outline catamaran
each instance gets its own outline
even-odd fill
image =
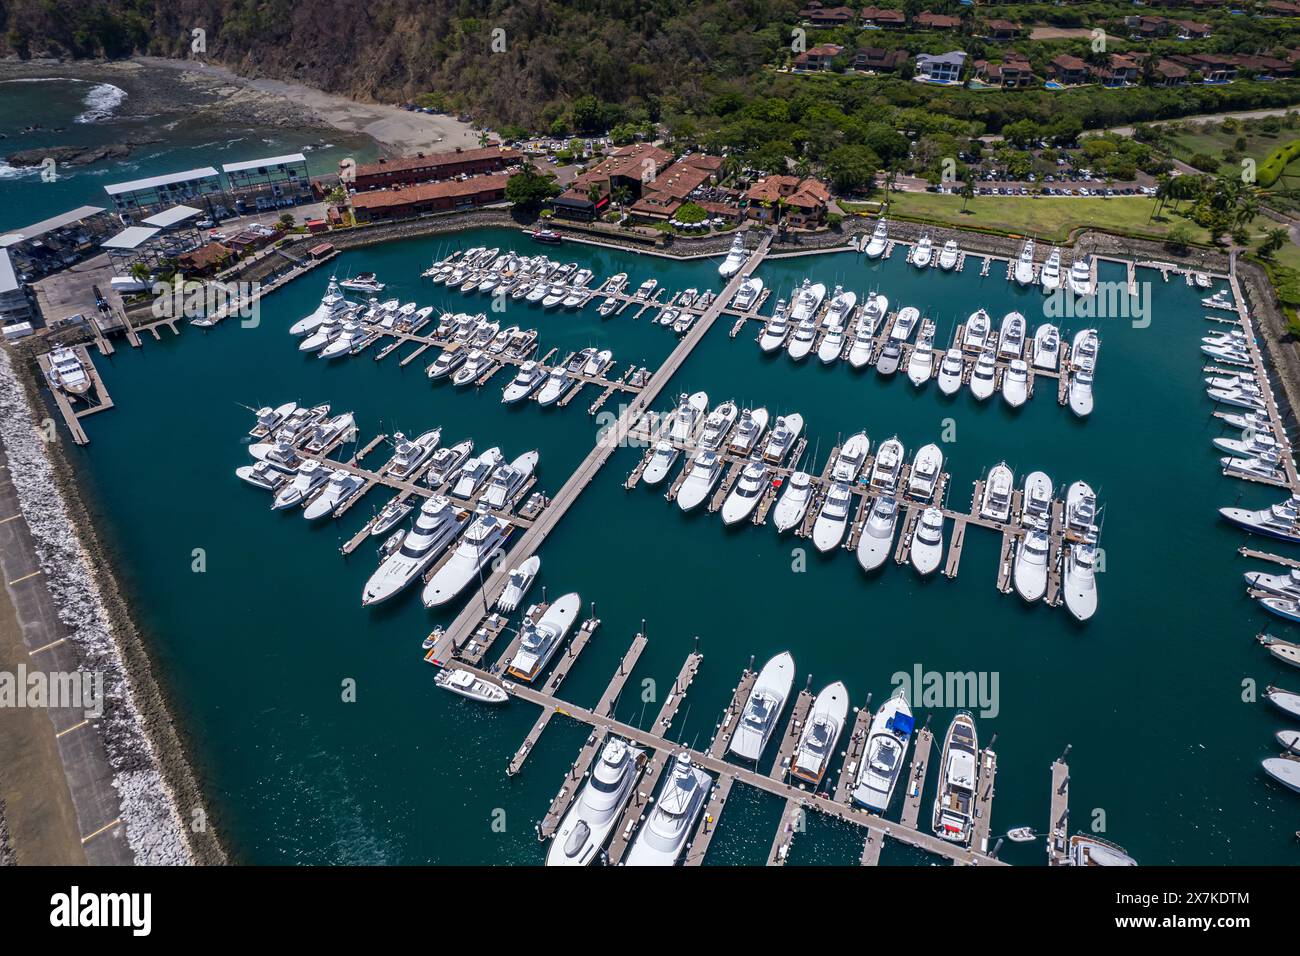
[[[363,591],[363,606],[369,606],[389,599],[413,583],[446,549],[465,526],[471,516],[470,512],[444,496],[436,495],[424,500],[414,526],[404,536],[399,547],[384,559],[369,579]]]
[[[876,499],[872,505],[870,513],[858,542],[856,553],[859,565],[866,571],[872,571],[880,567],[890,554],[898,513],[896,501],[892,497],[884,496]]]
[[[914,727],[914,719],[905,696],[901,689],[881,706],[873,716],[852,792],[853,801],[878,813],[887,811],[895,788],[903,772],[905,757]]]
[[[802,471],[794,471],[787,479],[782,493],[775,507],[774,514],[774,523],[778,532],[784,532],[797,526],[803,519],[809,506],[812,495],[811,475]]]
[[[506,671],[511,677],[526,682],[531,682],[539,675],[562,645],[581,608],[581,599],[578,593],[572,592],[562,596],[552,603],[536,622],[526,618],[520,630],[518,649],[510,661]]]
[[[978,780],[978,746],[974,720],[968,712],[962,711],[954,718],[946,736],[940,764],[941,775],[934,805],[932,827],[936,835],[947,841],[968,845],[972,836]]]
[[[447,563],[438,570],[425,586],[421,597],[425,606],[431,608],[443,605],[454,598],[470,584],[506,541],[513,529],[510,523],[492,514],[480,514],[473,522]]]
[[[937,507],[932,506],[925,509],[915,531],[910,551],[910,561],[917,572],[924,577],[936,571],[942,559],[944,518],[942,510]]]
[[[597,764],[555,832],[546,859],[546,866],[585,866],[591,864],[603,849],[632,795],[646,756],[643,750],[631,746],[621,739],[612,737],[605,743]]]
[[[817,788],[823,780],[833,756],[847,717],[849,703],[847,687],[838,681],[825,687],[814,700],[793,756],[789,774]]]
[[[703,809],[714,779],[703,770],[693,766],[687,753],[683,752],[675,757],[671,772],[666,779],[651,810],[636,836],[624,861],[627,866],[671,866],[676,863]]]
[[[1027,286],[1033,283],[1035,270],[1034,265],[1035,243],[1031,237],[1023,246],[1014,266],[1013,275],[1014,279],[1018,285]]]
[[[792,688],[795,672],[794,660],[789,652],[782,652],[767,662],[760,671],[744,709],[737,721],[728,748],[730,752],[747,761],[756,762],[760,759],[775,730]]]

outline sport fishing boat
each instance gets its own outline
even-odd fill
[[[289,330],[291,335],[302,336],[313,333],[330,318],[338,318],[353,308],[353,304],[347,301],[339,290],[339,284],[335,278],[331,276],[326,292],[317,308],[307,316],[292,325]]]
[[[866,255],[872,259],[879,258],[884,252],[888,244],[888,235],[887,220],[880,218],[869,240],[866,241],[864,250]]]
[[[813,527],[813,540],[816,547],[823,554],[840,545],[848,526],[852,507],[853,497],[849,484],[837,480],[829,488]]]
[[[1060,357],[1060,336],[1059,331],[1055,325],[1048,323],[1037,328],[1034,337],[1033,366],[1038,369],[1054,372],[1058,370]]]
[[[1004,316],[1000,328],[997,354],[998,358],[1010,360],[1021,357],[1023,350],[1026,331],[1026,322],[1024,317],[1020,312],[1011,311]]]
[[[1211,440],[1215,447],[1236,457],[1251,458],[1262,456],[1276,456],[1283,450],[1269,433],[1263,432],[1250,432],[1245,434],[1249,436],[1238,439],[1219,437]]]
[[[732,401],[726,401],[719,405],[707,416],[699,438],[699,448],[716,451],[720,449],[726,436],[734,424],[739,414],[738,406]]]
[[[836,481],[851,483],[855,481],[870,450],[870,442],[865,432],[858,432],[846,439],[840,448],[831,469],[831,478]]]
[[[1292,568],[1281,574],[1271,574],[1257,571],[1247,572],[1244,575],[1248,588],[1277,596],[1300,600],[1300,569]]]
[[[850,366],[856,369],[866,366],[871,358],[875,344],[875,332],[876,324],[870,316],[871,310],[869,305],[860,313],[856,323],[854,337],[847,356]]]
[[[1040,276],[1040,280],[1043,294],[1049,294],[1061,288],[1061,252],[1059,247],[1054,247],[1043,265]]]
[[[880,445],[870,473],[869,488],[873,494],[884,494],[892,497],[897,491],[903,459],[904,449],[900,440],[895,436]]]
[[[955,240],[949,240],[945,244],[939,255],[938,264],[941,269],[945,271],[951,271],[956,265],[960,252],[959,246]]]
[[[236,476],[242,480],[254,486],[270,492],[277,492],[287,481],[291,480],[292,473],[265,461],[259,461],[252,464],[239,467],[235,471]]]
[[[479,677],[471,671],[461,668],[440,668],[435,674],[434,679],[436,686],[461,696],[481,703],[500,704],[508,702],[508,695],[504,689],[497,684]]]
[[[873,715],[851,796],[854,802],[878,813],[887,811],[895,788],[903,773],[905,757],[914,728],[914,719],[904,693],[901,689],[883,704]]]
[[[757,277],[752,277],[745,280],[741,285],[733,299],[732,306],[739,311],[748,311],[756,304],[764,286],[763,280]]]
[[[472,582],[483,568],[502,547],[512,531],[511,524],[492,514],[481,514],[476,517],[449,560],[430,579],[423,590],[422,599],[425,606],[429,608],[440,606],[452,600]]]
[[[1017,544],[1013,570],[1014,585],[1017,592],[1025,601],[1032,603],[1041,599],[1045,595],[1047,584],[1049,541],[1047,531],[1039,526],[1029,530],[1022,536]]]
[[[818,347],[817,354],[819,361],[828,365],[838,360],[842,356],[846,334],[846,330],[842,325],[828,327]]]
[[[526,682],[531,682],[539,675],[562,645],[581,608],[581,599],[578,593],[570,591],[553,602],[536,622],[526,618],[520,630],[520,641],[518,649],[507,667],[507,672],[511,677]]]
[[[310,521],[333,515],[357,493],[366,484],[365,479],[340,469],[330,469],[330,477],[318,494],[305,504],[304,517]]]
[[[258,462],[286,473],[295,473],[302,463],[303,459],[294,445],[286,441],[278,439],[272,442],[261,443],[250,446],[250,452],[253,458]]]
[[[1028,364],[1022,359],[1017,358],[1011,361],[1004,375],[1002,386],[1002,395],[1007,404],[1013,408],[1020,408],[1028,398]]]
[[[824,322],[824,327],[845,329],[847,325],[848,319],[856,305],[857,299],[856,293],[844,291],[838,284],[833,290]]]
[[[669,441],[661,440],[655,444],[654,451],[642,475],[642,481],[649,486],[657,485],[664,480],[681,453],[679,449]]]
[[[1087,621],[1095,613],[1098,601],[1095,577],[1096,550],[1091,543],[1072,543],[1067,546],[1064,562],[1063,585],[1064,601],[1071,615],[1080,621]]]
[[[440,442],[441,427],[426,431],[413,440],[408,440],[400,431],[394,435],[394,452],[392,458],[381,468],[381,473],[401,481],[409,480],[432,455]]]
[[[328,481],[331,471],[314,458],[303,463],[292,480],[280,488],[271,507],[275,510],[283,510],[299,504]]]
[[[995,389],[995,382],[996,360],[994,350],[990,347],[984,350],[977,359],[971,374],[970,387],[972,395],[978,400],[983,401],[990,397]]]
[[[1026,478],[1023,486],[1021,523],[1027,527],[1046,526],[1050,524],[1052,499],[1054,488],[1050,477],[1042,471],[1033,471]]]
[[[1089,539],[1094,539],[1096,535],[1097,500],[1095,493],[1086,482],[1078,481],[1072,483],[1067,491],[1065,510],[1065,517],[1067,528],[1074,533]]]
[[[336,336],[322,349],[317,354],[319,358],[330,360],[357,353],[370,339],[370,334],[359,321],[349,320],[344,322],[342,328]]]
[[[257,409],[255,413],[256,423],[249,433],[250,437],[261,439],[266,438],[276,430],[298,407],[295,402],[289,402],[274,408],[264,407]]]
[[[377,294],[385,288],[384,284],[378,281],[375,272],[361,272],[356,277],[339,281],[339,286],[346,290],[371,294]]]
[[[700,429],[708,407],[708,397],[706,392],[698,391],[689,395],[684,392],[680,394],[677,407],[670,417],[667,427],[667,436],[670,440],[684,444],[692,441]]]
[[[1077,296],[1084,297],[1092,295],[1095,290],[1092,274],[1090,258],[1086,255],[1082,255],[1075,258],[1072,263],[1069,275],[1069,286],[1072,293]]]
[[[639,285],[634,297],[636,300],[644,300],[648,299],[658,286],[658,279],[651,278],[646,280]]]
[[[864,571],[872,571],[882,566],[890,554],[898,515],[897,502],[890,496],[881,496],[874,501],[858,542],[856,552],[858,562]]]
[[[723,468],[723,460],[714,452],[705,450],[698,453],[692,462],[685,481],[681,486],[676,500],[680,509],[685,512],[692,510],[705,501],[720,479]]]
[[[743,457],[748,456],[757,449],[768,424],[769,415],[765,407],[741,410],[739,421],[728,444],[728,452]]]
[[[802,470],[791,473],[785,482],[783,491],[775,506],[774,515],[774,523],[778,532],[785,532],[797,526],[804,518],[812,498],[812,484],[810,475]]]
[[[602,376],[613,364],[613,354],[611,350],[606,349],[592,352],[580,369],[582,375],[594,378]]]
[[[484,488],[493,470],[503,462],[504,458],[499,448],[494,446],[484,451],[476,457],[466,460],[460,470],[456,481],[451,491],[452,496],[462,499],[470,499]]]
[[[758,342],[762,352],[771,353],[780,349],[784,343],[790,331],[790,322],[788,308],[783,300],[778,302],[773,314],[765,323],[763,329],[758,338]]]
[[[466,439],[454,445],[438,449],[434,454],[424,477],[426,482],[430,487],[437,488],[448,481],[470,455],[473,449],[473,439]]]
[[[927,234],[923,234],[914,248],[910,260],[912,265],[919,269],[924,269],[930,266],[933,256],[933,243],[931,237]]]
[[[816,788],[824,778],[843,730],[848,711],[849,702],[847,687],[838,681],[825,687],[817,696],[812,705],[791,761],[790,774]]]
[[[426,369],[427,377],[431,380],[439,380],[449,376],[460,368],[464,363],[469,350],[459,344],[453,344],[442,352]]]
[[[612,737],[604,744],[599,760],[554,834],[546,859],[546,866],[585,866],[591,864],[601,852],[634,792],[641,768],[645,762],[645,751],[629,745],[621,739]]]
[[[942,394],[949,396],[954,395],[961,388],[964,371],[964,363],[962,351],[958,348],[954,347],[948,349],[941,363],[938,378],[938,386]]]
[[[570,376],[570,373],[565,366],[556,366],[549,371],[544,382],[537,393],[536,400],[540,406],[547,407],[557,402],[569,389],[574,383]]]
[[[1068,855],[1069,865],[1074,866],[1138,866],[1137,862],[1121,848],[1094,835],[1077,834],[1070,838]]]
[[[795,674],[794,660],[789,652],[782,652],[767,662],[759,672],[747,702],[737,721],[727,750],[746,761],[758,762],[776,728],[791,691]]]
[[[968,845],[972,836],[978,780],[978,748],[975,724],[970,714],[962,710],[954,719],[946,736],[940,763],[941,775],[934,805],[932,827],[936,835],[951,842]]]
[[[989,338],[991,330],[991,318],[985,310],[981,308],[970,315],[963,328],[962,347],[965,351],[976,353],[983,352],[989,344]]]
[[[937,570],[942,559],[944,516],[941,509],[932,506],[925,509],[917,526],[912,542],[910,553],[910,561],[917,572],[925,577]]]
[[[989,471],[985,484],[984,491],[980,504],[980,516],[987,519],[1002,522],[1009,520],[1012,499],[1013,479],[1012,470],[1002,461]]]
[[[520,366],[515,376],[503,391],[502,402],[506,404],[514,404],[527,398],[535,392],[547,378],[547,372],[538,362],[529,360]]]
[[[1068,403],[1073,414],[1078,417],[1087,417],[1093,409],[1094,404],[1093,393],[1093,371],[1091,365],[1084,365],[1076,370],[1070,378],[1068,389]]]
[[[490,508],[504,510],[515,500],[535,470],[539,459],[539,453],[534,450],[519,456],[507,465],[501,465],[495,470],[481,500]]]
[[[932,500],[940,475],[944,458],[938,445],[931,443],[920,448],[914,457],[908,480],[907,495],[915,500],[926,501]]]
[[[725,259],[718,269],[719,275],[724,278],[730,278],[738,272],[750,256],[746,250],[743,233],[738,233],[735,237],[731,247]]]
[[[1019,286],[1028,286],[1034,282],[1034,266],[1035,244],[1032,238],[1024,244],[1013,269],[1013,278]]]
[[[825,286],[821,283],[814,284],[806,277],[792,298],[791,320],[796,325],[810,318],[815,319],[825,296]]]
[[[687,753],[678,754],[653,806],[637,833],[624,861],[625,866],[673,866],[677,861],[703,809],[714,781],[705,771],[693,766]]]
[[[368,581],[363,591],[363,607],[377,604],[398,594],[421,576],[462,531],[472,514],[443,495],[434,495],[423,502],[414,525],[403,537],[398,548],[385,557]]]
[[[801,414],[793,413],[789,415],[778,417],[763,447],[762,460],[779,466],[793,447],[802,429],[804,423]]]
[[[815,314],[810,314],[796,324],[787,346],[787,351],[792,360],[801,361],[810,353],[818,333],[818,324]]]
[[[46,375],[51,388],[59,390],[73,397],[83,396],[89,391],[93,383],[85,365],[73,349],[63,347],[53,349],[48,355],[49,366]]]
[[[322,453],[330,446],[349,432],[355,429],[354,415],[348,411],[323,421],[318,421],[311,426],[306,442],[306,447],[309,452]]]
[[[902,341],[891,334],[886,340],[876,364],[876,370],[879,374],[889,376],[895,373],[901,361],[903,346]]]
[[[1293,718],[1300,719],[1300,694],[1287,691],[1271,685],[1266,688],[1264,696],[1267,701],[1288,715]]]
[[[319,353],[341,334],[346,320],[351,316],[352,312],[344,312],[337,315],[328,316],[312,331],[304,335],[297,347],[299,351],[305,354]]]
[[[915,387],[922,387],[932,376],[934,364],[934,354],[933,341],[935,330],[935,326],[933,322],[927,319],[923,323],[918,337],[918,341],[909,358],[907,373],[908,378]]]
[[[767,466],[760,462],[750,462],[745,467],[735,485],[727,497],[721,509],[721,515],[724,525],[730,526],[745,520],[751,516],[760,498],[770,485],[767,476]]]
[[[507,614],[513,612],[518,606],[536,578],[541,566],[540,557],[534,555],[509,572],[507,583],[496,601],[497,610]]]

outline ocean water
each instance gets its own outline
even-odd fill
[[[0,233],[25,226],[83,205],[110,206],[104,185],[195,168],[304,151],[312,176],[336,172],[339,160],[348,155],[366,161],[378,155],[378,147],[370,138],[337,131],[319,134],[290,130],[256,129],[231,122],[215,123],[208,118],[197,120],[182,113],[138,117],[123,115],[130,95],[119,85],[62,78],[40,79],[5,79],[0,71],[0,198]],[[12,167],[3,158],[18,151],[51,146],[100,146],[146,138],[160,140],[138,146],[125,158],[80,166],[58,165],[54,181],[42,180],[40,167]]]
[[[697,643],[705,658],[669,737],[704,747],[745,664],[790,649],[801,685],[845,681],[856,704],[890,694],[895,672],[980,672],[997,681],[996,715],[976,715],[982,745],[996,737],[999,766],[992,834],[1023,825],[1047,828],[1051,761],[1071,744],[1073,828],[1098,828],[1147,864],[1280,863],[1290,859],[1298,798],[1269,783],[1258,769],[1283,721],[1264,704],[1243,701],[1243,681],[1287,683],[1288,676],[1251,639],[1267,622],[1243,593],[1242,535],[1217,520],[1219,505],[1265,506],[1281,493],[1221,477],[1210,440],[1221,432],[1202,391],[1199,337],[1209,331],[1197,290],[1143,270],[1154,304],[1149,327],[1104,320],[1094,415],[1079,422],[1044,388],[1019,411],[880,375],[761,354],[749,329],[733,340],[720,319],[656,403],[688,390],[803,415],[816,470],[837,438],[865,428],[874,446],[896,433],[910,452],[943,436],[952,508],[964,508],[974,480],[1004,459],[1018,476],[1043,468],[1061,489],[1080,477],[1094,485],[1105,509],[1099,611],[1090,623],[995,590],[998,536],[970,528],[957,579],[920,580],[908,566],[865,575],[849,551],[824,554],[767,526],[725,529],[717,515],[683,513],[653,488],[622,488],[641,451],[621,448],[545,542],[535,598],[576,589],[604,622],[560,692],[578,704],[594,705],[643,619],[650,641],[616,707],[618,718],[647,726],[685,657]],[[193,330],[97,361],[118,407],[84,422],[93,443],[73,455],[192,750],[216,828],[237,861],[256,863],[540,863],[545,853],[533,834],[587,730],[557,716],[516,778],[504,769],[537,714],[523,702],[489,710],[436,690],[419,642],[472,596],[435,615],[412,592],[374,610],[360,607],[360,592],[376,561],[369,544],[345,559],[337,549],[387,498],[378,489],[335,524],[309,526],[299,511],[271,512],[268,495],[237,480],[253,406],[293,400],[355,410],[362,436],[442,426],[445,444],[469,436],[510,456],[540,449],[539,488],[554,492],[594,443],[599,422],[586,414],[594,389],[561,410],[500,405],[505,371],[477,393],[427,381],[423,360],[399,369],[397,353],[377,363],[371,353],[332,363],[300,355],[286,328],[316,305],[328,278],[319,270],[264,299],[259,326]],[[803,276],[920,307],[937,323],[940,342],[977,306],[1044,322],[1041,293],[1013,288],[998,269],[983,279],[974,258],[962,274],[917,273],[899,252],[874,265],[848,252],[765,262],[758,274],[784,296]],[[389,286],[384,295],[457,310],[487,311],[490,300],[427,286],[418,272],[457,244],[538,249],[513,230],[487,229],[348,252],[336,261],[339,274],[375,270]],[[677,338],[645,319],[556,311],[510,302],[501,322],[539,328],[541,348],[611,347],[619,365],[661,362]],[[780,817],[780,801],[737,785],[723,813],[708,864],[762,863]],[[715,261],[684,263],[570,244],[561,253],[604,276],[626,270],[634,285],[652,274],[670,289],[719,287]],[[861,848],[859,833],[815,818],[795,842],[791,864],[854,863]],[[1004,860],[1042,866],[1043,845],[1004,845]],[[926,855],[889,843],[883,865],[927,865]],[[915,708],[941,738],[957,707]],[[925,825],[936,780],[930,773],[921,816]],[[1102,280],[1123,281],[1123,269],[1103,265]],[[356,702],[342,700],[346,681],[356,682]],[[1066,335],[1095,321],[1065,320]],[[207,570],[192,570],[198,548]]]

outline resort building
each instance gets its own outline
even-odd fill
[[[794,228],[813,228],[825,222],[830,195],[828,188],[818,180],[785,175],[772,175],[760,180],[750,187],[746,194],[748,217],[760,222],[774,224],[782,220]]]
[[[1020,24],[1003,19],[990,19],[983,24],[982,32],[988,39],[998,41],[1011,41],[1019,38],[1022,32],[1022,28]]]
[[[8,252],[14,267],[21,276],[37,277],[72,265],[86,257],[98,253],[98,241],[120,229],[120,221],[103,207],[83,206],[0,236],[0,248]]]
[[[852,64],[856,70],[878,73],[894,72],[906,64],[909,58],[909,52],[901,49],[889,50],[873,47],[865,47],[858,50]]]
[[[1019,53],[1011,52],[1006,54],[1000,63],[991,63],[985,60],[977,60],[973,65],[974,78],[984,83],[1006,89],[1024,88],[1033,84],[1035,79],[1030,62],[1027,57]]]
[[[1068,54],[1061,54],[1050,61],[1049,70],[1049,76],[1057,82],[1063,85],[1077,85],[1089,82],[1091,78],[1091,69],[1087,63],[1079,57]]]
[[[960,82],[963,69],[967,55],[964,51],[951,51],[940,55],[920,54],[916,57],[916,79],[925,82],[943,84],[955,84]]]
[[[301,153],[292,154],[223,165],[222,169],[226,176],[230,194],[240,212],[252,209],[263,211],[311,201],[314,197],[305,156]]]
[[[1120,54],[1110,54],[1108,63],[1105,67],[1097,68],[1094,72],[1099,82],[1104,86],[1110,88],[1120,88],[1136,82],[1140,75],[1140,67],[1138,61],[1131,56]]]
[[[834,44],[822,44],[811,48],[796,57],[793,63],[793,69],[803,71],[822,71],[830,69],[835,59],[843,53],[844,47]]]
[[[864,29],[903,29],[906,25],[906,16],[901,10],[893,9],[884,9],[873,7],[866,7],[861,12],[860,18]]]
[[[195,203],[210,214],[215,211],[214,204],[224,205],[224,189],[220,173],[211,166],[121,183],[107,185],[103,188],[110,198],[116,211],[126,217],[152,214],[162,208],[180,203]]]
[[[1186,68],[1166,58],[1161,58],[1155,63],[1150,85],[1157,87],[1169,87],[1186,86],[1188,82],[1190,71]]]
[[[814,2],[798,13],[799,19],[814,26],[827,28],[844,26],[853,23],[856,19],[857,15],[854,9],[845,6],[826,8],[819,3]]]
[[[556,215],[579,221],[592,221],[608,209],[612,196],[617,193],[628,202],[639,200],[645,191],[673,162],[673,153],[648,143],[632,143],[621,147],[590,169],[580,174],[561,195],[552,200],[552,208]]]
[[[952,16],[925,11],[916,15],[912,21],[913,27],[923,30],[933,30],[950,31],[959,29],[961,25],[961,18]]]
[[[504,201],[506,184],[509,178],[504,172],[447,181],[357,192],[350,200],[356,222],[363,222],[409,218]]]
[[[433,182],[465,176],[475,176],[502,171],[523,161],[523,154],[514,149],[497,144],[475,149],[429,154],[418,153],[414,156],[391,159],[381,159],[373,163],[357,165],[351,187],[359,192],[394,186]],[[340,176],[348,175],[344,165],[340,163]]]

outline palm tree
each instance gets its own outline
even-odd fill
[[[966,213],[969,200],[974,197],[975,193],[973,182],[973,176],[968,168],[962,178],[962,184],[960,188],[959,193],[962,199],[961,213]]]
[[[1286,243],[1289,237],[1287,230],[1280,228],[1275,228],[1268,231],[1258,250],[1261,257],[1269,259]]]

